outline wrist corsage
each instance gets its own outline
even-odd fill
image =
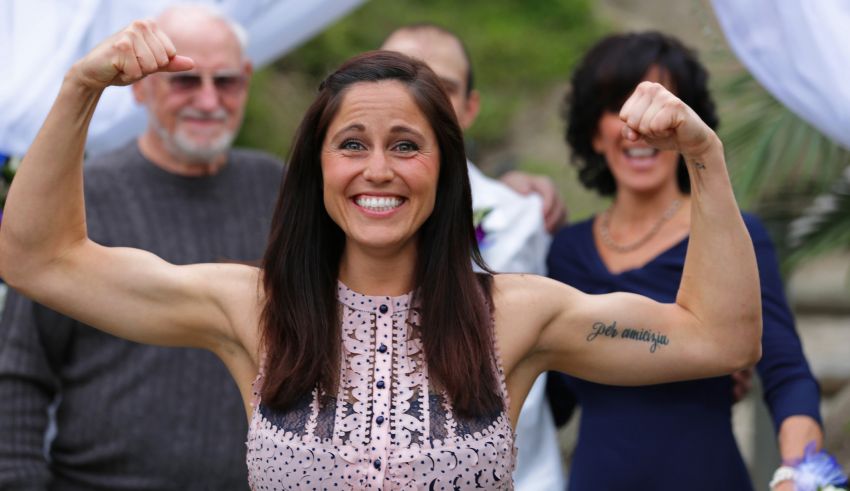
[[[817,452],[815,443],[811,442],[806,446],[803,457],[797,460],[790,465],[784,465],[777,469],[770,483],[771,490],[780,483],[789,480],[793,480],[796,491],[847,491],[848,479],[834,457],[822,450]]]

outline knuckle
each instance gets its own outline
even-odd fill
[[[647,81],[641,81],[636,88],[642,92],[652,92],[654,88],[655,84],[653,82]]]
[[[153,29],[154,22],[149,19],[140,19],[138,20],[134,20],[131,25],[135,30],[143,32],[147,32]]]
[[[115,42],[114,42],[112,47],[116,50],[122,52],[129,52],[132,48],[132,44],[127,37],[123,36]]]
[[[676,98],[672,97],[664,101],[663,106],[666,109],[677,111],[683,109],[684,103],[680,100]]]

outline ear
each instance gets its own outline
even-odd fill
[[[251,62],[246,60],[244,63],[244,67],[243,67],[245,78],[246,76],[246,82],[249,83],[253,74],[253,66]]]
[[[477,117],[480,110],[480,93],[476,90],[472,90],[467,96],[464,103],[465,110],[462,119],[459,123],[464,131],[465,130],[472,126]]]

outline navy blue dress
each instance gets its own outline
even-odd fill
[[[597,384],[558,373],[551,373],[548,393],[557,417],[564,418],[573,400],[582,406],[578,439],[570,471],[569,489],[573,491],[626,490],[749,490],[753,488],[733,435],[731,422],[732,382],[729,376],[701,380],[640,387],[620,387]],[[764,228],[754,216],[744,214],[744,218],[754,243],[760,274],[763,309],[763,356],[757,368],[776,430],[785,418],[794,415],[809,415],[819,422],[819,388],[804,357],[784,293],[772,244]],[[607,269],[596,249],[592,232],[592,219],[563,229],[555,236],[548,258],[549,276],[587,293],[598,294],[620,291],[638,293],[662,302],[674,302],[680,281],[687,244],[686,238],[642,267],[614,275]],[[718,258],[717,267],[724,267],[723,258]]]

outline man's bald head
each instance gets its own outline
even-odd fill
[[[246,36],[243,29],[212,6],[200,4],[171,6],[157,17],[156,24],[170,38],[179,54],[192,58],[195,67],[187,72],[154,74],[134,84],[133,91],[137,101],[146,106],[149,116],[149,129],[140,139],[140,148],[147,158],[170,171],[189,174],[213,172],[225,162],[227,153],[241,125],[247,98],[247,86],[252,70],[244,52]]]
[[[177,4],[167,8],[157,16],[156,21],[159,27],[170,37],[184,33],[196,33],[199,29],[203,33],[209,33],[210,28],[218,32],[229,32],[242,54],[247,47],[247,32],[243,27],[225,15],[221,10],[210,4]]]
[[[479,97],[473,86],[473,74],[468,51],[458,36],[445,28],[432,24],[415,24],[398,28],[389,35],[382,45],[381,49],[399,52],[421,60],[427,64],[441,80],[454,108],[459,123],[464,130],[474,122],[479,110]]]

